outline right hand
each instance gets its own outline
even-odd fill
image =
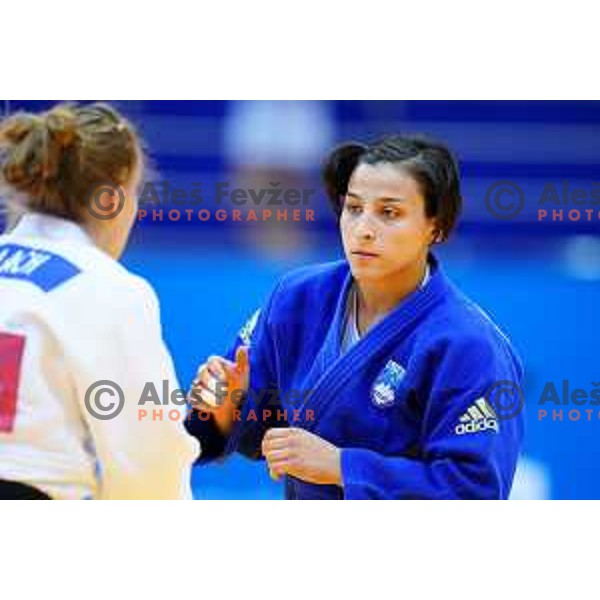
[[[236,352],[235,363],[220,356],[211,356],[204,364],[199,367],[189,395],[193,407],[209,412],[216,412],[226,407],[230,409],[239,408],[239,399],[241,395],[245,395],[248,389],[249,379],[249,369],[248,346],[239,346]],[[232,403],[232,391],[235,393]]]

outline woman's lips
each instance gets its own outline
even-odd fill
[[[379,255],[375,253],[366,251],[354,251],[353,250],[352,255],[358,258],[366,259],[370,259],[377,258]]]

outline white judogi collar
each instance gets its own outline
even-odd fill
[[[21,217],[17,224],[8,234],[20,237],[31,237],[60,242],[64,241],[85,244],[95,245],[94,241],[81,225],[72,221],[65,219],[40,213],[28,212]]]

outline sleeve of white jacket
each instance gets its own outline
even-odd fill
[[[158,301],[152,288],[142,280],[136,280],[136,285],[118,300],[119,322],[110,345],[114,355],[109,360],[111,367],[108,371],[115,374],[113,380],[122,390],[124,401],[122,410],[115,417],[105,420],[95,418],[84,409],[96,448],[100,472],[100,499],[191,499],[191,467],[199,453],[199,443],[185,431],[184,424],[186,405],[182,404],[181,395],[173,401],[172,395],[179,387],[172,360],[163,340]],[[115,396],[97,400],[103,405],[118,401]],[[146,403],[140,405],[140,399],[145,390]],[[103,378],[101,371],[97,370],[99,380]],[[148,413],[143,417],[142,409]]]

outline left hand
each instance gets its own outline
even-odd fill
[[[271,476],[276,479],[285,474],[313,484],[328,484],[341,485],[340,449],[322,438],[305,430],[298,428],[273,428],[268,430],[263,439],[262,446],[262,452],[268,463]]]

